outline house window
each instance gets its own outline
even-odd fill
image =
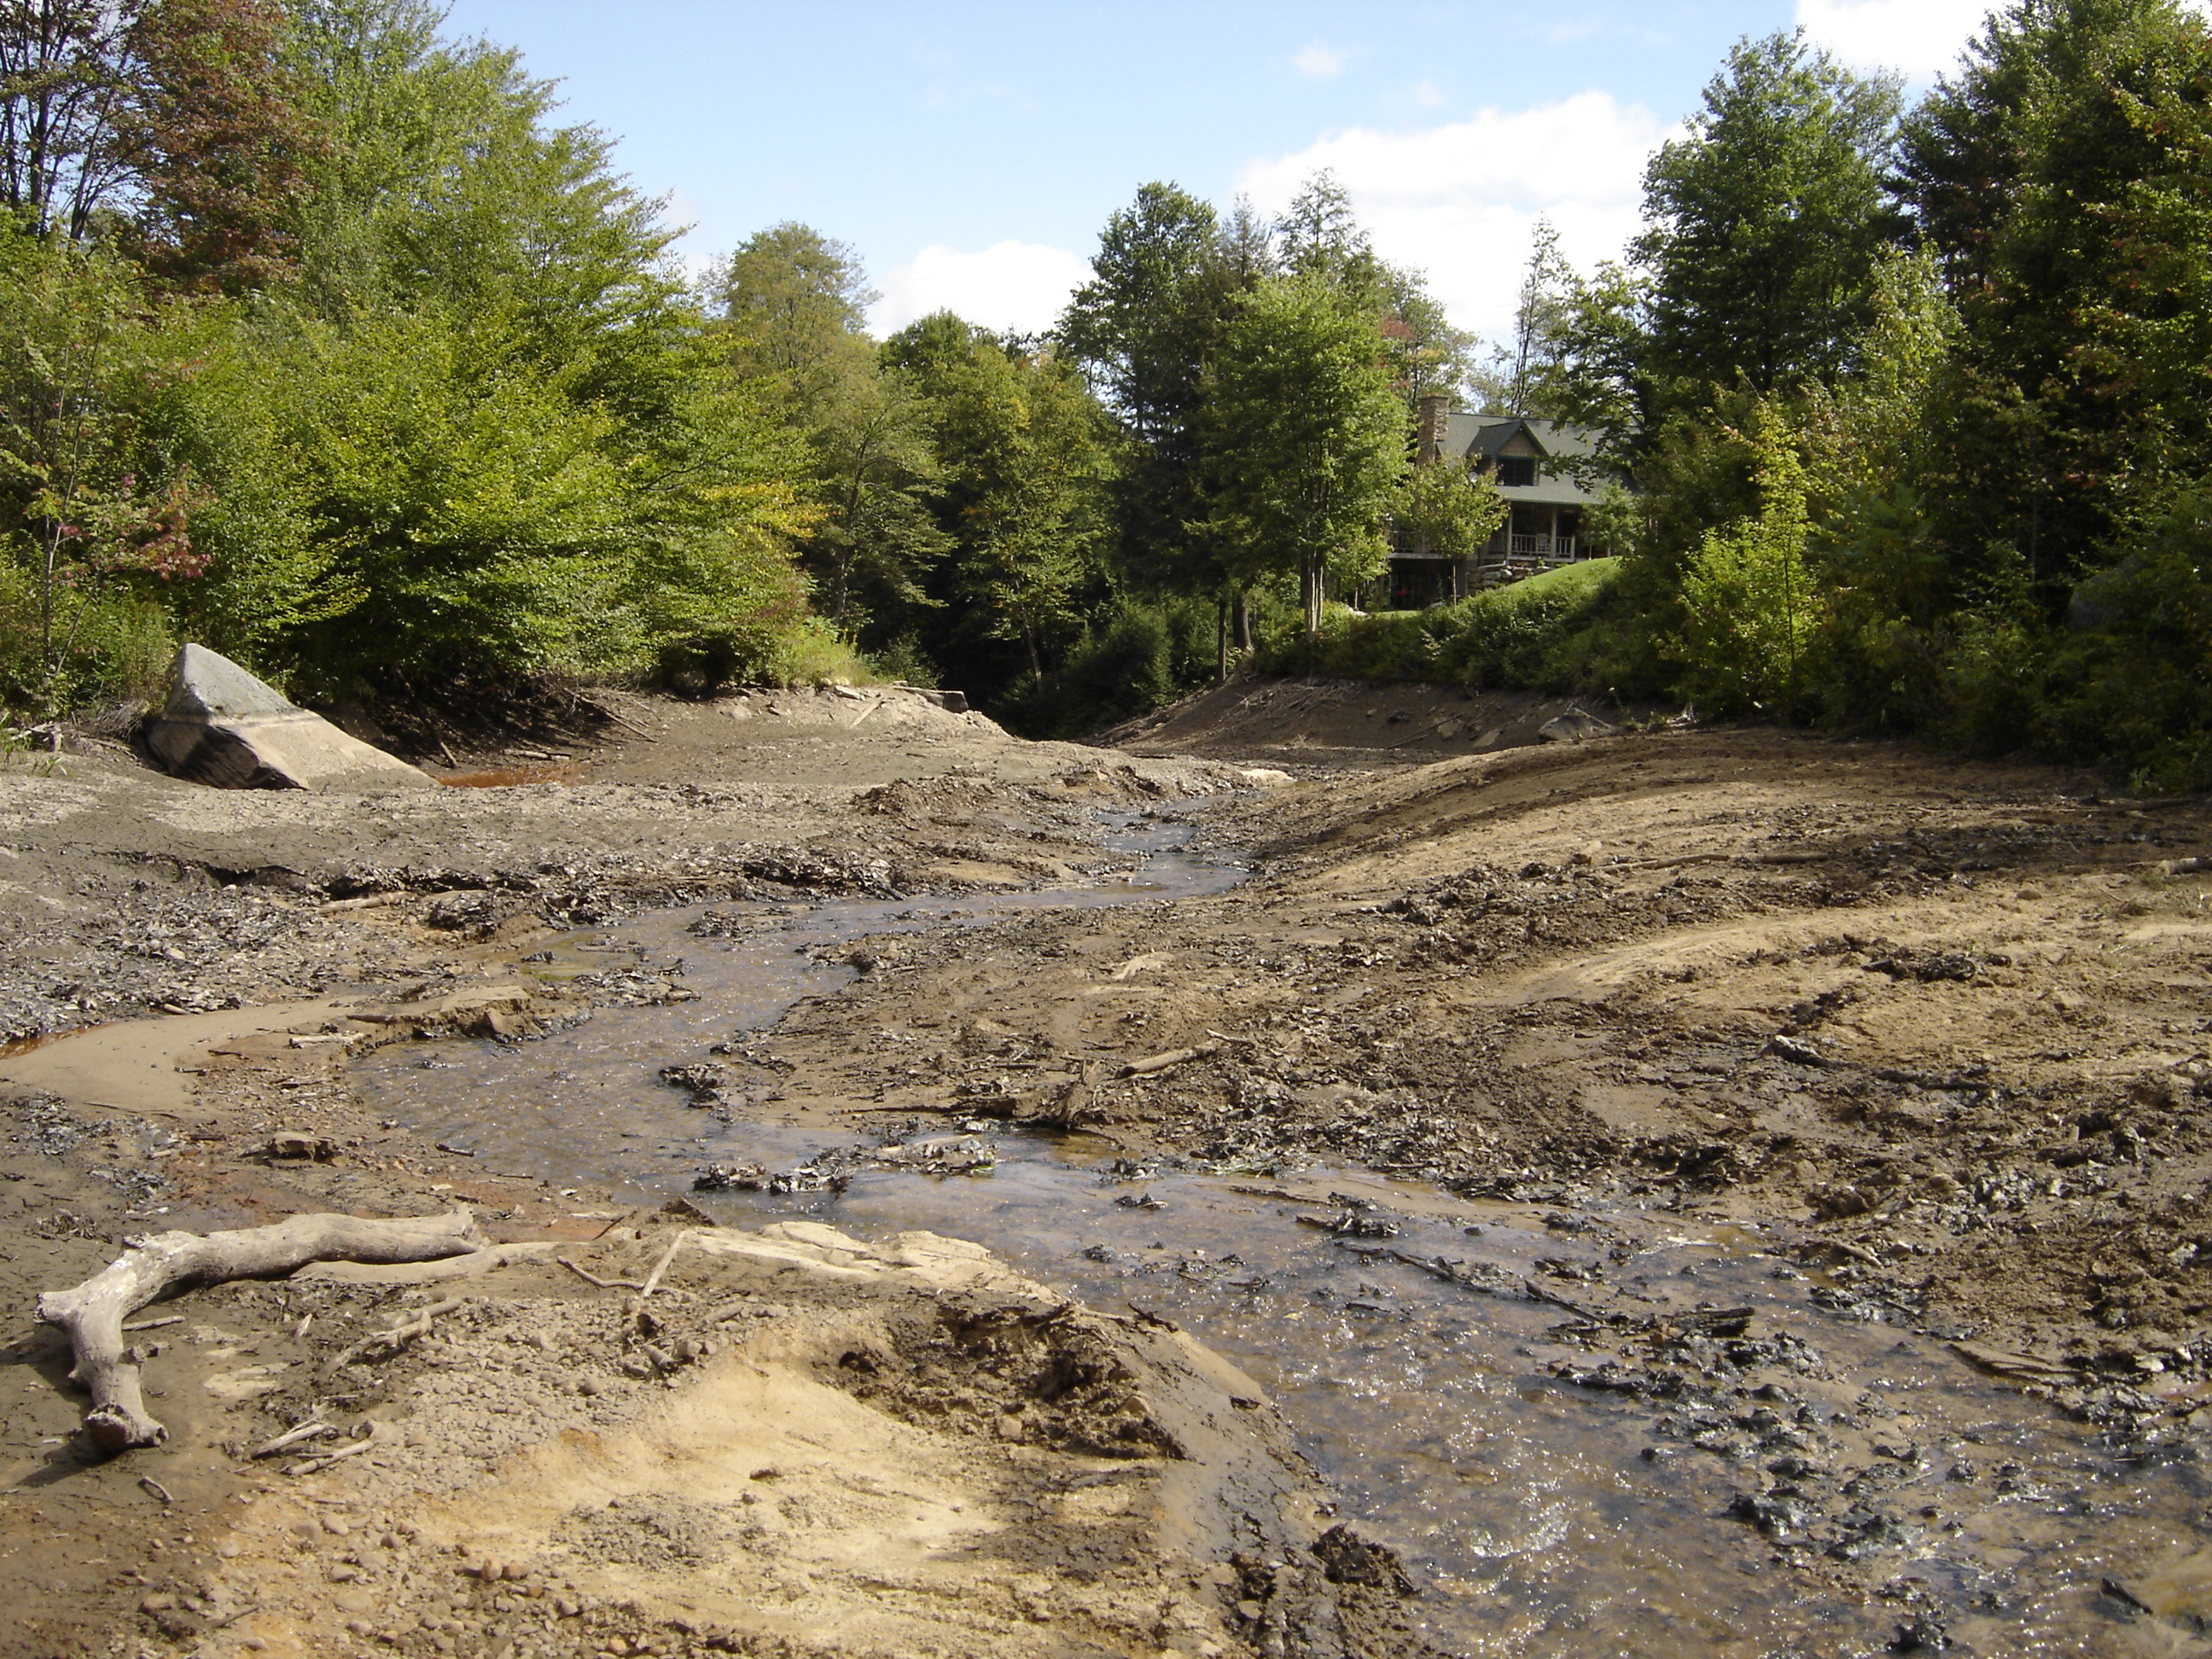
[[[1497,462],[1497,483],[1503,487],[1526,487],[1536,483],[1537,462],[1534,457],[1516,456],[1500,456]]]

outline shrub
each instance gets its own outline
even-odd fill
[[[1486,688],[1598,689],[1611,684],[1602,677],[1607,659],[1606,624],[1620,569],[1618,559],[1585,561],[1422,611],[1363,615],[1332,607],[1318,635],[1286,639],[1259,653],[1258,665],[1272,672],[1319,674],[1335,678],[1431,681]]]

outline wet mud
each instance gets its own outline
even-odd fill
[[[2212,1509],[2201,1465],[2212,1307],[2212,955],[2203,803],[2118,799],[2097,779],[1761,732],[1675,732],[1505,750],[1501,711],[1391,707],[1387,690],[1289,686],[1212,698],[1156,726],[1201,762],[1017,744],[962,714],[778,694],[726,709],[625,705],[626,739],[568,757],[463,756],[449,790],[393,804],[216,800],[120,769],[0,781],[8,1101],[0,1269],[16,1303],[89,1273],[148,1225],[223,1226],[316,1208],[394,1215],[469,1203],[513,1256],[461,1286],[290,1283],[195,1291],[145,1342],[171,1447],[101,1464],[83,1455],[54,1334],[20,1322],[0,1378],[0,1584],[21,1611],[11,1652],[1304,1654],[2210,1653]],[[923,1285],[921,1233],[990,1253],[988,1296]],[[1326,742],[1302,748],[1297,722],[1322,692]],[[302,1428],[315,1455],[249,1455]]]
[[[777,1114],[796,1063],[775,1052],[774,1031],[794,1007],[901,961],[905,941],[933,938],[959,956],[962,933],[1008,921],[1066,933],[1090,909],[1182,902],[1230,888],[1243,870],[1168,849],[1188,829],[1120,820],[1107,844],[1147,861],[1114,885],[923,907],[838,900],[784,911],[693,908],[560,941],[539,970],[559,978],[607,956],[667,965],[698,998],[674,1006],[606,1009],[575,1029],[520,1046],[470,1041],[380,1051],[356,1075],[367,1096],[419,1132],[553,1183],[615,1179],[623,1197],[688,1203],[726,1224],[802,1215],[864,1233],[913,1226],[958,1233],[1089,1304],[1177,1322],[1263,1382],[1345,1513],[1411,1568],[1421,1601],[1413,1626],[1446,1652],[1697,1654],[2091,1651],[2154,1605],[2127,1582],[2192,1577],[2207,1493],[2188,1449],[2136,1445],[1988,1375],[1971,1323],[1930,1316],[1922,1298],[1859,1283],[1881,1259],[1782,1220],[1727,1220],[1618,1193],[1560,1192],[1553,1206],[1472,1196],[1268,1145],[1261,1158],[1121,1154],[1113,1136],[1073,1126],[1013,1127],[1019,1087],[959,1085],[972,1113],[887,1126],[866,1108],[843,1115],[875,1133],[828,1139],[818,1113]],[[2195,1607],[2187,1591],[2156,1613],[2183,1629]]]

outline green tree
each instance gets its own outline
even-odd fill
[[[1508,506],[1486,477],[1475,477],[1452,458],[1440,458],[1437,462],[1412,467],[1398,487],[1389,508],[1392,526],[1401,535],[1433,553],[1457,560],[1469,558],[1505,520]]]
[[[1224,337],[1209,400],[1215,468],[1215,526],[1237,573],[1251,580],[1270,573],[1296,574],[1307,632],[1319,632],[1328,578],[1355,583],[1378,571],[1387,554],[1382,521],[1406,461],[1405,406],[1392,382],[1377,313],[1318,264],[1308,271],[1264,282],[1239,311]]]
[[[1938,505],[1943,527],[1973,580],[2000,582],[2017,566],[2047,617],[2060,616],[2074,584],[2181,481],[2212,470],[2212,44],[2202,16],[2165,0],[2022,0],[1990,17],[1958,75],[1942,82],[1909,122],[1901,173],[1962,320],[1943,403],[1950,416],[1936,434],[1950,473]]]
[[[758,388],[807,447],[820,516],[799,550],[830,623],[842,635],[879,649],[915,627],[917,611],[939,604],[925,586],[926,576],[952,545],[931,510],[939,471],[932,441],[933,412],[908,371],[885,367],[865,331],[865,310],[876,296],[854,251],[804,224],[787,222],[750,237],[709,280],[730,333],[732,368]]]
[[[1905,221],[1883,191],[1900,107],[1896,81],[1858,77],[1803,41],[1802,31],[1739,42],[1689,121],[1686,136],[1662,146],[1645,173],[1645,232],[1635,246],[1637,263],[1650,274],[1644,372],[1662,382],[1730,386],[1741,381],[1762,392],[1838,373],[1870,318],[1875,261],[1905,234]]]
[[[1511,347],[1498,353],[1501,413],[1556,418],[1551,391],[1569,325],[1569,312],[1575,285],[1575,273],[1559,249],[1558,232],[1548,218],[1540,216],[1532,228],[1530,252],[1516,297]]]
[[[1809,527],[1805,470],[1786,416],[1765,405],[1748,439],[1757,459],[1758,513],[1707,533],[1690,562],[1682,586],[1687,619],[1681,646],[1685,664],[1682,689],[1719,714],[1755,712],[1789,720],[1802,703],[1825,606],[1806,556]]]
[[[817,597],[838,629],[878,647],[914,628],[917,611],[940,604],[927,591],[927,576],[954,546],[931,509],[941,471],[933,445],[935,412],[904,370],[871,366],[842,382],[807,429],[824,511],[818,527],[802,550],[817,578]]]
[[[1051,352],[1024,353],[947,313],[912,324],[884,343],[886,366],[909,374],[933,409],[940,484],[936,510],[954,548],[943,569],[947,596],[958,603],[951,633],[933,655],[945,661],[962,654],[960,639],[1005,641],[1019,647],[1021,672],[1032,692],[1042,687],[1062,649],[1079,634],[1081,601],[1103,598],[1107,495],[1112,469],[1108,418],[1071,362]]]
[[[710,286],[738,333],[736,359],[742,372],[777,379],[802,398],[820,390],[820,382],[857,357],[872,357],[874,349],[865,334],[866,308],[881,296],[870,287],[858,256],[852,248],[797,222],[784,222],[750,237],[710,278]]]
[[[132,640],[161,641],[159,612],[149,602],[161,586],[199,575],[207,561],[191,535],[197,492],[190,471],[167,465],[149,417],[172,363],[134,271],[104,249],[35,238],[11,226],[0,230],[0,688],[52,714],[85,693],[129,691],[147,665]]]

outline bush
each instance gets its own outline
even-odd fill
[[[1147,600],[1124,598],[1102,619],[1090,625],[1043,686],[1029,689],[995,705],[994,712],[1012,729],[1030,737],[1074,737],[1145,714],[1213,679],[1216,611],[1206,602],[1177,598]]]
[[[1317,637],[1294,637],[1259,653],[1257,665],[1267,672],[1389,680],[1419,680],[1486,688],[1525,688],[1567,690],[1604,689],[1610,653],[1608,626],[1621,562],[1609,558],[1582,562],[1426,611],[1363,615],[1332,607]]]
[[[2187,495],[2130,540],[2118,562],[2075,587],[2067,629],[2022,638],[2023,629],[1983,647],[1973,680],[1962,673],[1961,706],[1978,716],[1973,735],[1984,742],[2022,738],[2026,745],[2057,757],[2113,765],[2140,787],[2169,791],[2212,789],[2212,493]],[[2000,679],[1990,659],[2008,649],[2010,672]],[[1992,719],[1992,691],[2003,687],[2002,720]]]
[[[98,702],[159,701],[175,644],[161,605],[118,588],[73,598],[52,664],[40,662],[38,596],[31,579],[15,566],[0,562],[0,708],[49,713],[51,708],[68,708]]]

